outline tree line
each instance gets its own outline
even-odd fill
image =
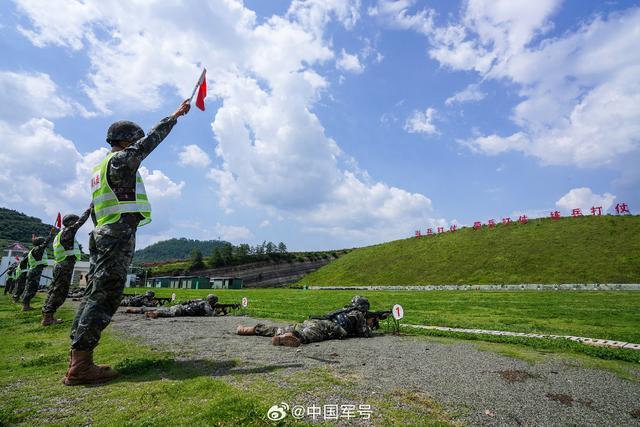
[[[277,244],[270,241],[263,241],[263,243],[253,246],[246,244],[241,244],[236,246],[226,242],[219,246],[215,246],[206,260],[200,249],[196,248],[191,251],[191,263],[189,269],[194,270],[202,269],[208,266],[214,268],[222,267],[267,260],[288,260],[296,257],[288,252],[285,243],[281,242]]]

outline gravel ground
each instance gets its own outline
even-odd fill
[[[355,401],[364,404],[374,396],[382,396],[392,389],[404,389],[430,396],[451,412],[461,414],[456,420],[464,424],[479,425],[640,425],[640,408],[640,382],[623,379],[608,371],[581,367],[564,359],[549,357],[543,362],[533,364],[489,352],[478,351],[471,343],[444,344],[422,337],[377,336],[373,338],[330,341],[295,348],[273,347],[268,338],[236,336],[235,329],[238,324],[253,325],[259,321],[248,317],[184,318],[150,320],[141,316],[118,313],[114,318],[113,328],[157,349],[173,351],[180,359],[209,359],[220,362],[241,360],[240,364],[227,370],[257,376],[267,373],[284,379],[289,375],[300,370],[327,366],[357,382],[343,401]],[[340,401],[339,390],[336,397]]]

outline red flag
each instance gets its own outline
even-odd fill
[[[60,211],[57,216],[57,218],[55,224],[56,228],[60,229],[62,226],[62,221]]]
[[[204,101],[207,95],[206,78],[206,70],[205,70],[202,75],[201,80],[199,83],[199,87],[196,102],[196,106],[203,111],[205,110],[205,106]]]

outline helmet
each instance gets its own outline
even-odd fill
[[[37,246],[42,245],[45,241],[46,240],[42,237],[39,236],[32,239],[32,243]]]
[[[65,227],[68,226],[72,225],[79,220],[79,216],[74,214],[67,214],[69,215],[65,215],[62,220],[62,223]]]
[[[213,305],[217,303],[218,299],[218,297],[217,296],[213,294],[208,294],[210,295],[207,295],[206,299],[209,303],[209,304]]]
[[[369,311],[370,305],[368,299],[364,297],[360,296],[354,296],[351,301],[351,306],[356,307],[365,311]]]
[[[145,134],[141,127],[135,123],[130,121],[116,121],[108,128],[106,141],[112,145],[120,141],[128,141],[133,142],[145,136]]]
[[[155,295],[156,294],[152,291],[149,291],[145,292],[144,296],[149,298],[153,298]]]

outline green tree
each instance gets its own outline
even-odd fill
[[[282,242],[281,241],[278,245],[278,252],[282,254],[286,254],[287,253],[287,249],[286,245]]]
[[[226,265],[230,264],[233,260],[233,247],[230,243],[226,242],[225,243],[222,247],[221,252],[221,256],[224,264]]]
[[[270,241],[266,244],[265,251],[267,254],[271,254],[275,253],[276,249],[276,245],[272,242]]]
[[[213,248],[212,254],[209,259],[209,264],[213,267],[218,267],[222,265],[223,263],[221,252],[219,247],[217,246]]]
[[[203,256],[201,251],[197,249],[194,249],[191,254],[191,264],[189,268],[191,270],[195,270],[202,269],[206,266],[205,265],[203,261]]]

